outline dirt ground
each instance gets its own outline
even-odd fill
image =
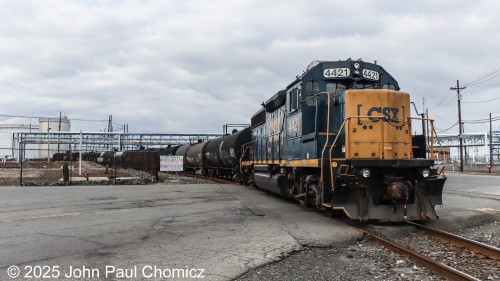
[[[58,181],[62,179],[63,175],[62,171],[63,161],[57,162],[24,162],[22,166],[22,180],[23,184],[35,183],[35,185],[47,185]],[[74,169],[71,173],[71,177],[84,177],[87,170],[90,177],[101,177],[114,178],[114,169],[109,168],[107,174],[105,167],[97,163],[86,161],[82,161],[82,174],[79,176],[79,162],[75,161],[71,163],[69,161],[67,165],[73,165]],[[9,162],[0,162],[0,186],[20,186],[21,166],[18,162],[11,161]],[[163,173],[159,173],[159,181],[172,184],[196,183],[200,182],[200,180],[185,179],[176,175]],[[471,172],[488,173],[487,167],[473,167],[465,166],[465,172]],[[129,170],[116,169],[116,177],[133,177]],[[492,170],[494,174],[500,174],[500,166],[494,166]],[[454,167],[448,166],[446,171],[458,171],[458,167]]]
[[[62,165],[63,167],[64,162],[24,162],[22,165],[22,180],[23,184],[35,182],[41,184],[49,184],[57,181],[63,178]],[[8,162],[4,163],[0,163],[0,186],[20,186],[21,167],[20,163],[14,162]],[[72,164],[74,168],[70,175],[73,177],[85,177],[85,171],[89,172],[89,177],[103,177],[114,178],[114,169],[108,169],[108,173],[106,173],[106,168],[99,164],[93,162],[83,161],[82,164],[82,174],[79,176],[79,162],[73,162]],[[126,171],[118,169],[116,177],[130,177],[132,175]]]

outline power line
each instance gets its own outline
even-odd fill
[[[44,116],[45,117],[39,116],[30,116],[14,115],[8,115],[0,114],[1,117],[18,118],[34,118],[32,119],[39,118],[47,118]]]
[[[488,74],[487,75],[480,78],[471,82],[463,84],[463,86],[472,86],[487,82],[488,81],[500,76],[500,74],[498,74],[483,81],[480,81],[500,71],[500,68]]]
[[[463,120],[462,123],[473,124],[477,124],[490,122],[490,119],[488,118],[484,119],[470,120]],[[500,116],[498,117],[493,117],[492,116],[491,121],[500,121]]]
[[[47,118],[47,116],[34,116],[16,115],[10,115],[0,114],[1,117],[18,118],[27,118],[32,119]],[[108,120],[82,119],[77,119],[73,118],[70,120],[74,121],[78,121],[93,122],[108,122]],[[56,118],[55,116],[54,118]]]
[[[447,99],[453,91],[452,90],[448,90],[448,91],[442,99],[434,106],[428,109],[433,109],[440,106]]]
[[[472,86],[478,85],[484,83],[500,76],[500,74],[499,74],[495,76],[483,81],[468,85],[469,87]]]
[[[466,83],[461,86],[467,87],[468,86],[473,86],[481,84],[491,80],[495,78],[500,77],[500,73],[492,77],[489,76],[491,76],[498,72],[500,72],[500,68],[482,77],[471,82]],[[451,88],[440,101],[434,106],[428,109],[433,109],[442,106],[444,106],[451,102],[451,100],[446,101],[452,92]],[[485,101],[484,102],[492,101],[497,99],[494,99]],[[469,103],[481,103],[479,102],[466,102]],[[500,99],[500,98],[496,98],[499,99]]]
[[[446,122],[449,121],[451,116],[456,113],[457,108],[455,107],[451,113],[450,112],[446,118],[444,118],[439,115],[433,110],[429,109],[430,111],[440,119]]]
[[[70,119],[74,121],[78,121],[93,122],[108,122],[108,120],[98,120],[82,119],[78,119],[72,118]]]
[[[456,123],[452,125],[452,126],[448,128],[443,130],[437,129],[437,131],[439,131],[441,133],[447,132],[448,131],[455,127],[458,123],[457,121]]]
[[[465,103],[482,103],[491,101],[500,99],[500,97],[496,98],[483,101],[473,102],[462,102]]]

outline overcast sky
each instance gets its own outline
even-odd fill
[[[260,107],[260,103],[287,85],[314,60],[362,59],[371,62],[375,60],[398,80],[402,90],[409,93],[421,112],[424,97],[431,117],[436,119],[437,127],[442,130],[452,127],[457,121],[457,96],[448,89],[458,80],[464,85],[486,76],[463,91],[463,120],[487,119],[490,112],[496,117],[500,116],[500,77],[495,77],[500,66],[500,1],[282,1],[236,0],[120,1],[0,0],[0,114],[19,116],[58,116],[60,112],[72,119],[72,130],[97,131],[107,126],[107,121],[93,122],[76,120],[107,120],[111,114],[115,125],[129,124],[129,132],[172,133],[220,133],[224,123],[249,123],[250,118]],[[466,132],[488,130],[488,123],[476,125],[465,124]],[[459,127],[455,126],[447,133],[456,133]],[[499,130],[500,120],[493,128]]]

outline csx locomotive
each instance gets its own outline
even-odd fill
[[[241,148],[242,156],[239,166],[242,174],[242,181],[250,183],[261,189],[298,200],[301,204],[322,209],[331,209],[344,212],[350,219],[387,221],[420,220],[435,214],[435,207],[442,204],[442,190],[446,178],[442,170],[434,168],[434,160],[425,158],[425,143],[420,136],[412,136],[412,119],[410,115],[410,95],[401,91],[396,80],[380,65],[360,61],[313,61],[306,71],[285,88],[267,100],[251,119],[251,140]]]

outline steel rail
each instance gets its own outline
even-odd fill
[[[180,173],[180,175],[187,177],[194,178],[202,179],[215,182],[215,183],[226,184],[236,184],[238,183],[233,180],[230,180],[221,178],[205,176],[197,174],[184,173]]]
[[[413,260],[437,274],[449,280],[453,280],[460,281],[465,280],[472,281],[476,281],[480,280],[468,274],[446,265],[440,262],[433,260],[430,258],[422,255],[410,249],[404,247],[398,244],[388,240],[378,235],[364,229],[352,223],[344,221],[346,223],[352,226],[361,231],[370,238],[374,239],[378,243],[384,246],[399,252],[407,256]]]
[[[493,246],[469,239],[450,233],[436,229],[412,222],[407,221],[407,223],[420,229],[426,232],[439,239],[443,240],[460,247],[465,247],[477,253],[479,253],[489,257],[493,259],[500,260],[500,249]]]

